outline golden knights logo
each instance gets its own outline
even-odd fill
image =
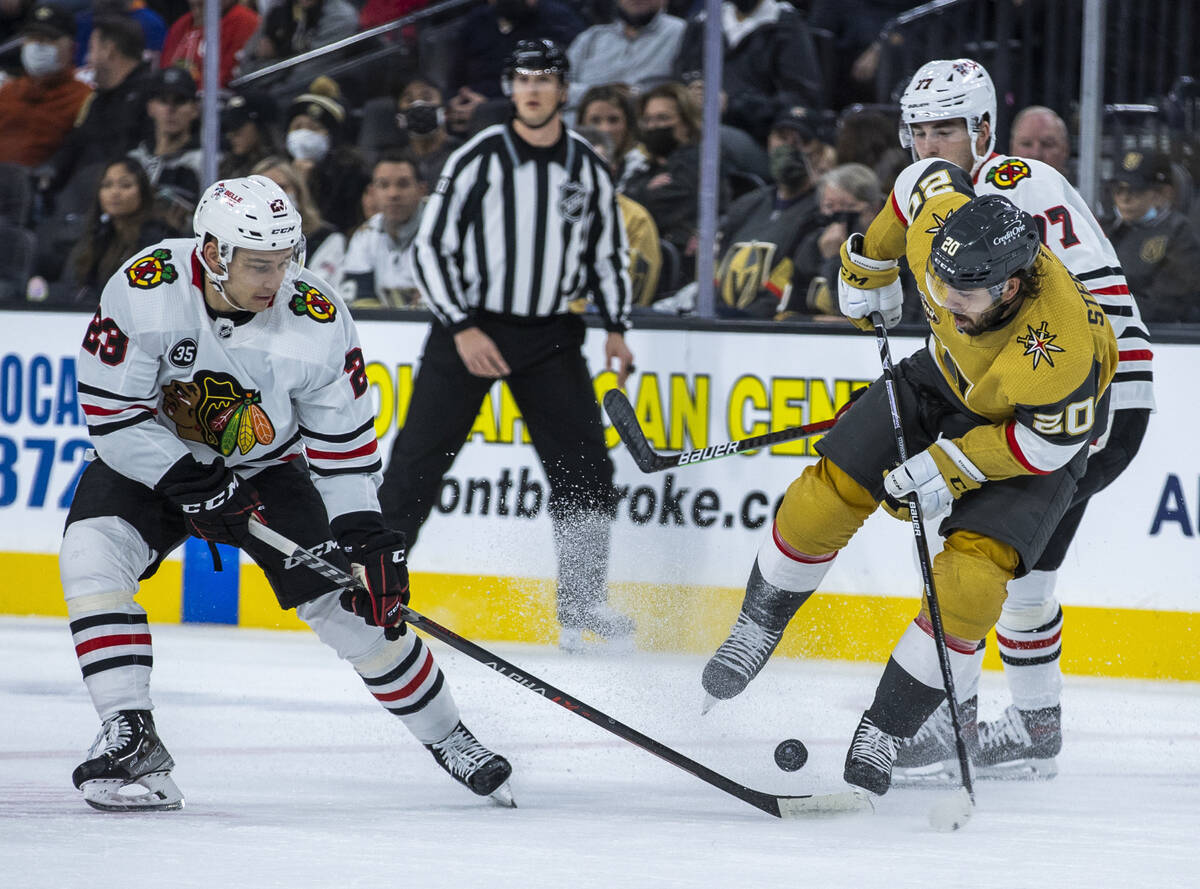
[[[125,270],[125,276],[131,286],[141,289],[151,289],[165,283],[171,283],[177,279],[178,273],[174,265],[168,262],[172,256],[170,249],[161,248],[137,258]]]
[[[245,389],[230,375],[222,372],[198,371],[191,382],[174,381],[162,388],[164,413],[176,424],[177,435],[186,440],[204,443],[223,456],[229,456],[236,450],[244,456],[256,445],[270,445],[275,437],[274,427],[261,405],[262,400],[259,391]]]
[[[770,276],[777,247],[774,243],[753,241],[733,245],[718,269],[717,276],[720,298],[730,307],[744,309],[754,302]]]
[[[1027,334],[1016,338],[1017,342],[1025,349],[1024,355],[1033,355],[1033,369],[1037,369],[1041,360],[1045,360],[1050,367],[1055,366],[1051,356],[1052,352],[1062,353],[1066,350],[1054,344],[1057,335],[1049,333],[1047,327],[1047,322],[1043,320],[1037,330],[1027,323]]]
[[[1023,161],[1013,158],[1009,158],[992,168],[986,175],[986,181],[999,189],[1010,189],[1015,187],[1019,181],[1031,175],[1030,167]]]
[[[297,281],[295,285],[296,292],[289,302],[289,307],[296,316],[307,316],[321,323],[332,322],[336,316],[336,306],[318,290],[305,282]]]

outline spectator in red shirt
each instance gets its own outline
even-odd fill
[[[186,68],[198,84],[203,82],[203,0],[189,0],[190,11],[179,18],[168,31],[160,62],[161,67],[181,66]],[[237,55],[258,28],[259,16],[249,8],[232,0],[222,0],[222,16],[220,28],[220,63],[219,86],[226,87],[238,61]]]
[[[72,64],[74,25],[73,16],[60,8],[42,3],[32,9],[23,28],[22,62],[25,74],[6,81],[0,89],[0,131],[4,136],[0,141],[0,162],[34,167],[46,162],[66,138],[91,90],[75,78]]]

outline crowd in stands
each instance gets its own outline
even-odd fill
[[[683,311],[696,270],[704,27],[703,4],[692,0],[492,0],[465,8],[444,38],[377,83],[339,75],[354,51],[346,48],[241,88],[238,78],[422,8],[429,0],[222,0],[220,30],[221,176],[268,175],[292,196],[304,218],[309,264],[358,306],[419,307],[410,250],[423,205],[447,156],[482,128],[508,119],[510,106],[500,87],[502,62],[519,40],[550,37],[566,49],[571,65],[567,120],[603,153],[618,184],[639,311]],[[161,237],[191,235],[191,212],[205,183],[199,134],[204,61],[202,0],[0,0],[0,41],[14,48],[0,60],[0,236],[15,247],[0,263],[0,304],[92,305],[106,280],[134,251]],[[882,207],[896,175],[912,159],[897,143],[897,107],[874,103],[881,27],[914,3],[903,0],[725,0],[721,8],[724,65],[721,85],[719,231],[714,274],[719,315],[732,318],[834,318],[839,245]],[[1200,322],[1200,285],[1185,267],[1197,252],[1200,205],[1183,146],[1162,144],[1107,157],[1103,218],[1145,317],[1150,323]],[[1020,111],[997,147],[1045,161],[1076,182],[1070,128],[1056,110],[1035,105]],[[380,40],[419,44],[415,31],[407,28]],[[905,305],[909,320],[920,319],[915,288]]]

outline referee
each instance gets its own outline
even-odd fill
[[[448,157],[435,191],[426,205],[414,244],[417,285],[436,317],[425,344],[405,426],[398,433],[379,494],[387,523],[407,534],[410,548],[434,504],[443,478],[463,445],[486,394],[496,380],[504,378],[513,394],[549,482],[549,508],[558,563],[557,609],[563,649],[580,650],[585,628],[617,645],[631,646],[634,622],[607,604],[607,570],[610,528],[616,501],[599,409],[582,351],[586,325],[567,308],[570,300],[590,293],[607,328],[606,362],[623,386],[634,359],[624,340],[631,297],[626,237],[607,166],[583,139],[567,130],[560,115],[567,96],[568,59],[554,41],[521,41],[505,63],[502,85],[514,108],[512,121],[486,128]]]

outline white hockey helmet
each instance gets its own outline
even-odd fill
[[[989,75],[983,66],[970,58],[928,61],[913,76],[900,99],[901,111],[899,138],[902,146],[911,150],[913,145],[911,124],[960,118],[965,121],[971,142],[970,147],[974,163],[973,174],[994,149],[997,105],[995,88]],[[981,154],[976,151],[976,141],[984,119],[990,123],[988,145]]]
[[[255,175],[218,181],[205,190],[195,210],[193,222],[198,257],[219,293],[228,277],[228,269],[235,249],[242,248],[259,251],[293,249],[292,262],[284,281],[284,288],[289,287],[302,268],[305,260],[305,244],[300,213],[279,185],[265,176]],[[219,269],[210,268],[203,255],[204,245],[209,236],[216,241],[221,264]]]

